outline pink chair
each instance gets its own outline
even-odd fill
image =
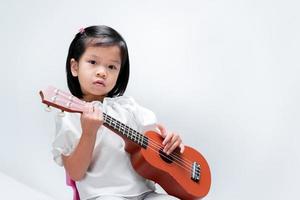
[[[72,187],[73,193],[73,200],[80,200],[79,194],[74,180],[71,179],[67,173],[66,174],[66,184],[71,187]]]

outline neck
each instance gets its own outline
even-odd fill
[[[99,96],[87,95],[83,95],[82,101],[83,100],[87,102],[98,101],[104,102],[103,101],[103,99],[107,96]]]

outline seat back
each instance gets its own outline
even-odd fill
[[[66,175],[66,184],[71,187],[72,187],[73,193],[73,200],[80,200],[79,194],[77,189],[75,181],[70,178],[67,172]]]

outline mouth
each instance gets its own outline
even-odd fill
[[[96,80],[98,81],[94,81],[93,84],[99,86],[105,86],[105,85],[104,81],[100,80]]]

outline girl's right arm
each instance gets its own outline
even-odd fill
[[[83,112],[81,116],[81,120],[82,134],[79,142],[77,146],[70,156],[66,156],[62,155],[64,166],[67,172],[71,179],[75,181],[81,180],[84,176],[89,166],[92,159],[92,156],[95,143],[98,130],[103,123],[103,117],[102,113],[99,108],[95,108],[90,105],[86,107],[86,111]]]

